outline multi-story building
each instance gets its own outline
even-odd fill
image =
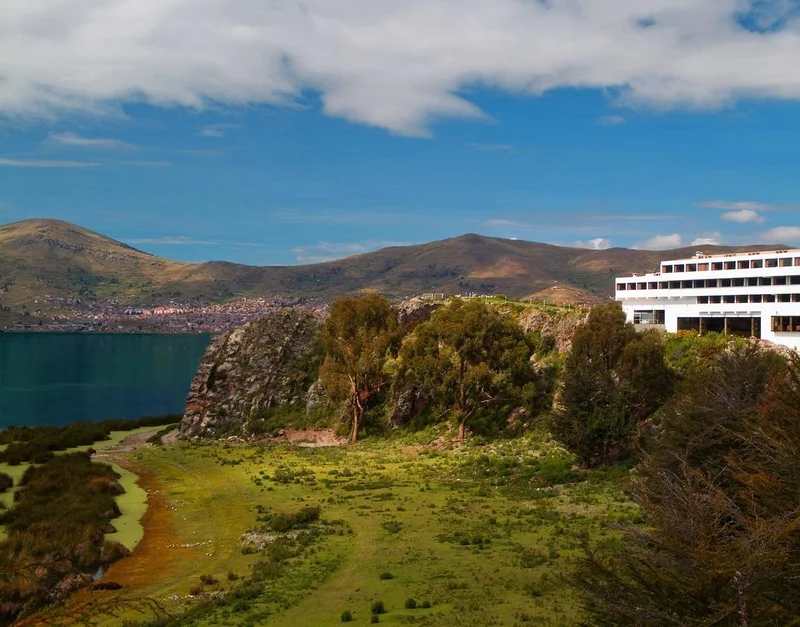
[[[699,252],[690,258],[662,262],[658,272],[616,278],[616,298],[621,304],[629,320],[638,325],[662,325],[667,331],[692,330],[702,333],[714,331],[760,338],[800,350],[800,249],[710,255]]]

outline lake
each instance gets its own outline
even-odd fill
[[[182,413],[190,383],[210,339],[209,335],[50,333],[0,333],[0,426],[48,424],[60,426],[78,420],[96,420]]]

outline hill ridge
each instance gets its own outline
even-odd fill
[[[551,301],[556,290],[563,285],[570,301],[594,302],[612,295],[614,276],[636,272],[654,271],[662,259],[693,255],[699,247],[687,247],[664,251],[645,251],[616,247],[600,251],[468,233],[423,244],[390,247],[327,262],[292,266],[251,266],[223,260],[195,263],[168,260],[69,222],[55,219],[33,218],[0,226],[0,306],[17,308],[44,301],[54,303],[75,299],[141,304],[175,300],[213,302],[241,296],[276,295],[330,299],[341,295],[376,290],[390,297],[403,298],[426,292],[461,293],[500,293],[516,298],[539,294]],[[722,247],[704,246],[704,252],[726,252],[770,249],[766,246]]]

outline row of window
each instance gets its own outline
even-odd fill
[[[727,261],[669,264],[663,264],[661,267],[661,273],[695,272],[750,269],[785,267],[800,266],[800,257],[785,257],[783,258],[751,259],[739,259]]]
[[[766,294],[764,295],[754,294],[748,295],[726,295],[704,296],[698,296],[696,300],[697,304],[737,304],[760,303],[800,303],[800,294]]]
[[[800,285],[800,275],[792,276],[758,277],[740,277],[716,279],[683,280],[677,281],[656,281],[617,283],[615,288],[619,291],[678,289],[694,289],[717,288],[744,287],[788,285]]]
[[[796,316],[773,316],[771,319],[771,327],[773,332],[800,332],[800,317]]]

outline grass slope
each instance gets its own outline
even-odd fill
[[[614,275],[654,270],[662,258],[690,256],[694,249],[667,251],[637,251],[618,248],[596,251],[470,234],[415,246],[392,247],[331,262],[301,266],[254,267],[224,262],[193,264],[165,260],[80,227],[62,221],[34,219],[0,226],[0,306],[34,309],[43,308],[42,297],[112,300],[128,303],[162,302],[170,298],[222,301],[238,296],[273,294],[327,298],[374,289],[393,297],[406,297],[429,291],[449,293],[503,293],[515,299],[560,285],[574,291],[567,298],[581,302],[612,295]],[[706,247],[707,253],[757,249],[765,247]]]
[[[389,624],[482,626],[523,624],[573,625],[580,611],[572,592],[562,581],[585,536],[600,541],[614,537],[604,526],[607,521],[630,520],[638,515],[613,480],[598,477],[575,484],[570,459],[551,442],[527,439],[451,452],[430,451],[398,442],[366,442],[355,447],[320,449],[280,446],[264,448],[217,445],[150,449],[136,453],[132,461],[152,495],[145,521],[146,535],[131,557],[114,564],[105,577],[126,586],[122,592],[83,592],[72,602],[115,605],[143,598],[156,600],[172,613],[208,604],[179,620],[179,624],[309,626],[338,624],[342,611],[351,610],[355,624],[369,624],[371,604],[382,600],[387,610],[379,622]],[[245,575],[261,555],[241,553],[241,535],[256,526],[257,506],[271,513],[290,513],[309,505],[321,506],[322,520],[341,532],[321,536],[302,556],[286,560],[282,575],[246,598],[226,599],[218,594],[245,584],[227,579],[227,572]],[[115,619],[103,617],[103,624],[118,624],[142,616],[123,608]],[[202,593],[194,597],[202,575],[212,575],[219,583],[202,586]],[[431,608],[405,609],[408,598],[431,603]]]

